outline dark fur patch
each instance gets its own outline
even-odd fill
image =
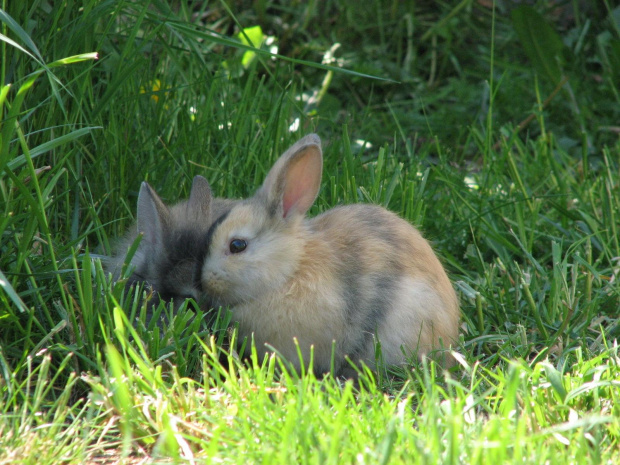
[[[378,275],[373,277],[374,289],[373,296],[368,303],[364,317],[362,329],[368,338],[372,338],[385,319],[392,307],[394,300],[394,296],[399,275],[390,273],[391,274]]]
[[[155,290],[160,294],[160,298],[165,301],[169,301],[174,298],[185,298],[189,296],[179,294],[179,287],[193,279],[193,271],[197,260],[201,253],[202,247],[202,235],[200,231],[187,228],[175,232],[166,238],[165,249],[165,253],[159,257],[159,262],[154,266],[158,273],[157,282],[158,288]]]
[[[391,274],[373,276],[371,280],[372,284],[371,297],[363,302],[355,311],[357,320],[353,323],[356,330],[357,337],[348,351],[352,359],[361,354],[373,343],[373,339],[392,307],[396,283],[399,275]]]
[[[196,265],[193,277],[194,287],[201,290],[201,274],[204,263],[210,252],[210,247],[213,235],[222,222],[228,217],[230,210],[222,214],[210,227],[205,235],[199,240],[200,248],[196,256]]]
[[[268,204],[267,212],[270,219],[276,218],[278,215],[281,209],[281,202],[279,201],[274,201]]]
[[[400,235],[394,230],[391,221],[381,221],[382,215],[357,216],[362,226],[351,230],[345,244],[341,244],[344,252],[339,258],[340,264],[338,277],[343,286],[342,292],[345,303],[345,316],[350,335],[343,348],[351,358],[362,355],[373,341],[373,337],[391,310],[396,286],[404,268],[402,261],[403,254],[408,255],[410,251],[404,249],[410,245],[399,242]],[[384,257],[380,263],[370,264],[360,244],[368,240],[367,233],[371,230],[377,246],[384,250]]]
[[[173,265],[188,260],[195,260],[200,254],[203,246],[202,241],[203,234],[199,231],[188,229],[179,231],[171,238],[168,250],[167,258]]]

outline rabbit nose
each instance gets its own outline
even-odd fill
[[[203,286],[206,290],[217,291],[221,289],[222,285],[221,281],[218,277],[217,273],[213,271],[206,271],[203,275],[203,281],[202,279]]]

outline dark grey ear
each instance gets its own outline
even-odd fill
[[[155,247],[162,246],[164,234],[169,224],[169,210],[156,193],[145,181],[141,186],[138,198],[137,213],[137,225],[138,233],[143,233],[143,240],[147,245]]]
[[[212,192],[208,182],[203,176],[195,176],[193,180],[190,196],[186,205],[187,217],[199,222],[202,222],[209,219],[212,197]]]

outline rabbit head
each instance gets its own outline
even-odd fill
[[[203,289],[215,305],[233,305],[259,298],[263,293],[283,285],[298,268],[298,262],[303,251],[304,233],[303,217],[315,200],[320,186],[322,166],[322,153],[318,136],[311,134],[301,139],[280,157],[269,172],[263,184],[253,197],[239,203],[211,229],[207,254],[201,273]]]
[[[137,220],[135,230],[131,231],[118,248],[120,252],[109,260],[108,266],[118,278],[124,259],[124,253],[136,238],[138,234],[142,234],[142,239],[131,261],[133,272],[128,282],[129,285],[139,282],[145,282],[157,293],[159,298],[167,301],[174,300],[178,305],[187,297],[199,298],[199,294],[195,281],[196,264],[205,248],[205,236],[212,222],[212,215],[222,215],[235,201],[213,198],[209,184],[202,176],[196,176],[193,181],[189,199],[172,206],[166,205],[148,183],[143,182],[140,188],[137,205]]]

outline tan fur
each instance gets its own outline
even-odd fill
[[[320,179],[320,140],[312,134],[298,142],[277,161],[256,196],[237,205],[214,231],[201,274],[202,287],[215,305],[230,306],[242,337],[254,337],[259,354],[265,354],[273,347],[297,367],[301,365],[294,342],[298,341],[305,363],[309,362],[311,347],[314,347],[314,369],[320,372],[329,370],[334,340],[336,349],[334,361],[336,372],[347,373],[346,355],[374,366],[374,335],[381,343],[383,360],[388,364],[403,364],[407,355],[425,356],[434,350],[450,347],[458,337],[459,308],[456,295],[444,270],[429,244],[414,227],[396,215],[378,206],[358,204],[334,208],[312,219],[304,219],[305,212],[315,199]],[[230,253],[230,241],[241,238],[247,242],[247,249],[240,253]]]

